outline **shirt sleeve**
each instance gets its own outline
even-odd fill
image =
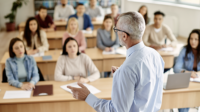
[[[104,19],[104,15],[103,10],[100,6],[98,7],[99,11],[98,13],[99,13],[97,17],[97,20],[103,20]]]
[[[79,37],[81,40],[80,46],[79,47],[79,51],[84,51],[85,50],[87,45],[86,42],[84,34],[81,32],[81,36]]]
[[[88,23],[88,27],[86,29],[90,27],[93,31],[93,25],[91,20],[89,16],[87,14]]]
[[[185,58],[186,48],[183,48],[180,53],[176,60],[175,61],[174,72],[177,73],[181,73],[181,71],[185,70],[184,67]]]
[[[174,48],[176,46],[176,42],[177,40],[170,28],[168,26],[164,27],[166,28],[166,33],[167,37],[171,42],[171,44]]]
[[[119,43],[119,39],[117,34],[115,32],[116,36],[116,41],[114,45],[113,44],[112,48],[116,49],[120,46]]]
[[[64,58],[61,56],[60,56],[57,62],[55,70],[55,74],[54,77],[55,81],[68,81],[73,79],[72,76],[68,76],[64,74],[64,70],[65,68],[64,64],[66,64],[62,61],[64,61]]]
[[[57,21],[61,19],[59,16],[59,8],[60,7],[56,6],[54,12],[54,20],[58,20]]]
[[[102,50],[103,50],[107,47],[103,45],[102,40],[103,37],[100,36],[104,33],[101,33],[101,32],[100,28],[97,32],[97,47],[101,49]]]
[[[146,46],[150,46],[151,44],[148,42],[150,33],[150,26],[147,26],[143,35],[143,41]]]
[[[36,62],[33,57],[31,57],[32,65],[33,63],[32,74],[30,83],[34,84],[35,85],[39,80],[40,79],[38,70]]]
[[[98,112],[129,112],[131,108],[134,99],[135,85],[136,81],[136,77],[134,77],[133,73],[130,72],[130,70],[118,69],[114,75],[113,82],[112,98],[111,99],[113,100],[105,100],[96,98],[94,95],[90,94],[88,96],[85,101]],[[119,75],[123,75],[123,77],[120,77],[119,79]],[[133,89],[130,89],[131,88]]]
[[[46,33],[47,32],[41,31],[40,36],[41,34],[41,38],[42,46],[41,46],[38,48],[39,52],[49,51],[47,50],[49,50],[49,46]]]
[[[47,14],[48,19],[48,23],[53,24],[54,24],[53,19],[48,15]]]

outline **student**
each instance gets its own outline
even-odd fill
[[[9,52],[10,58],[6,60],[5,68],[6,72],[6,74],[8,81],[9,84],[18,88],[20,88],[24,90],[29,90],[35,88],[35,85],[39,80],[38,67],[37,69],[36,63],[33,57],[26,55],[26,50],[24,44],[22,40],[18,38],[13,38],[10,42],[9,48]],[[23,82],[30,82],[25,84]]]
[[[144,33],[143,37],[143,41],[145,45],[151,47],[155,49],[159,49],[169,47],[175,47],[176,45],[176,38],[173,34],[170,28],[164,24],[163,23],[163,19],[165,15],[163,12],[157,11],[154,14],[154,24],[147,26]],[[171,42],[171,44],[170,45],[166,45],[165,40],[167,37]]]
[[[139,8],[138,12],[144,17],[145,22],[146,26],[150,21],[150,18],[148,16],[148,10],[146,6],[144,5],[143,5]]]
[[[198,29],[193,30],[190,34],[187,42],[187,44],[181,51],[179,55],[176,60],[174,68],[174,72],[177,73],[191,72],[191,77],[193,78],[197,78],[197,77],[200,73],[200,30]],[[189,108],[183,108],[178,110],[180,111],[178,112],[188,112],[189,110]]]
[[[91,22],[91,20],[89,16],[90,15],[85,14],[85,7],[82,3],[78,3],[76,8],[77,12],[76,14],[70,16],[69,19],[72,17],[74,17],[78,19],[79,26],[79,30],[85,30],[89,31],[93,30],[93,26]]]
[[[68,1],[69,0],[60,0],[61,4],[62,5],[58,5],[55,7],[54,14],[54,20],[59,21],[67,21],[69,16],[75,13],[73,7],[71,5],[67,5]]]
[[[56,65],[54,78],[55,78],[56,81],[63,81],[76,80],[79,82],[85,83],[94,81],[100,78],[100,74],[98,70],[90,58],[85,54],[79,52],[78,44],[76,40],[74,38],[70,37],[66,39],[65,42],[63,46],[63,52],[61,56],[59,58]],[[90,74],[90,76],[88,76],[88,71]]]
[[[42,30],[47,31],[54,31],[55,30],[55,26],[52,19],[48,14],[47,16],[47,8],[43,6],[42,5],[39,9],[39,13],[36,17],[36,18],[38,21]]]
[[[71,37],[75,39],[76,39],[77,43],[78,41],[79,50],[80,52],[84,52],[84,51],[86,48],[86,42],[85,37],[82,31],[80,30],[79,29],[78,20],[75,18],[73,17],[69,19],[67,29],[68,30],[64,33],[62,41],[63,45],[65,41],[68,37]]]
[[[88,7],[86,7],[86,13],[91,17],[89,18],[93,21],[99,20],[103,20],[104,16],[102,9],[100,6],[97,6],[97,0],[89,0],[90,2]]]
[[[48,51],[49,47],[48,41],[47,40],[46,33],[42,30],[40,30],[40,27],[36,19],[37,18],[31,17],[26,21],[25,29],[24,32],[21,32],[20,37],[23,41],[24,41],[27,52],[28,55],[32,55],[37,53],[40,52]]]
[[[107,15],[107,17],[106,15],[103,21],[102,28],[100,29],[98,29],[97,34],[97,47],[101,49],[102,50],[108,51],[106,52],[112,51],[117,48],[119,47],[119,40],[116,33],[114,32],[113,28],[113,24],[114,24],[111,16]],[[108,77],[110,76],[110,72],[105,72],[104,75],[104,77]]]
[[[115,25],[115,27],[117,23],[117,19],[120,14],[118,13],[119,9],[117,5],[116,4],[112,4],[111,7],[111,14],[107,14],[109,15],[114,19]]]

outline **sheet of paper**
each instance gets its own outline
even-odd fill
[[[25,98],[30,98],[31,94],[32,91],[29,91],[22,90],[18,91],[6,91],[4,95],[3,99],[12,99]]]
[[[200,82],[200,78],[190,78],[190,81],[195,82]]]
[[[85,34],[92,34],[93,32],[94,31],[89,31],[83,30],[81,31]]]
[[[37,53],[33,55],[30,55],[34,57],[39,57],[44,56],[44,52],[40,52],[38,53]]]
[[[116,54],[115,50],[108,52],[104,50],[102,53],[102,54],[107,55],[112,54]]]
[[[73,92],[71,90],[66,87],[68,86],[72,86],[73,87],[80,88],[82,87],[78,86],[77,82],[69,84],[68,84],[61,86],[61,88],[71,93]],[[96,94],[100,92],[101,92],[101,91],[94,87],[90,85],[86,84],[83,85],[86,86],[88,89],[92,94]]]
[[[126,56],[126,54],[127,50],[122,48],[118,48],[116,51],[116,54],[121,54]]]
[[[171,47],[166,47],[168,48],[163,48],[159,50],[161,51],[171,51],[175,50]]]

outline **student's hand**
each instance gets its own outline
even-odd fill
[[[110,51],[113,51],[114,50],[111,46],[110,49]]]
[[[110,50],[109,46],[108,48],[107,46],[105,49],[106,52],[109,52]]]
[[[168,47],[165,43],[163,46],[162,44],[162,48],[167,48]]]
[[[88,83],[90,81],[86,78],[81,77],[80,80],[77,81],[80,83]]]
[[[111,68],[111,72],[114,73],[115,73],[115,71],[120,67],[112,66]]]
[[[197,72],[193,71],[191,73],[191,78],[197,78]]]
[[[72,90],[71,91],[73,92],[73,97],[76,99],[85,101],[85,100],[90,93],[90,91],[86,88],[88,87],[85,87],[82,83],[78,83],[78,85],[82,88],[77,88],[69,86],[66,87]]]
[[[161,46],[150,45],[149,47],[151,47],[155,49],[156,50],[161,49],[163,47]]]
[[[97,19],[96,18],[92,18],[92,21],[96,21]]]
[[[34,54],[35,54],[39,52],[39,51],[40,50],[36,49],[31,52]]]
[[[75,80],[79,81],[81,77],[79,76],[74,76],[74,80]]]
[[[92,31],[92,29],[90,27],[85,30],[87,31]]]
[[[31,83],[27,83],[29,84],[22,84],[21,89],[26,90],[32,90],[30,89],[34,88],[36,87]]]

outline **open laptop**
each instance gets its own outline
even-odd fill
[[[169,74],[167,80],[167,81],[168,82],[164,83],[163,87],[164,85],[163,89],[168,90],[172,89],[187,88],[189,85],[191,74],[192,73],[177,73],[175,74]]]

